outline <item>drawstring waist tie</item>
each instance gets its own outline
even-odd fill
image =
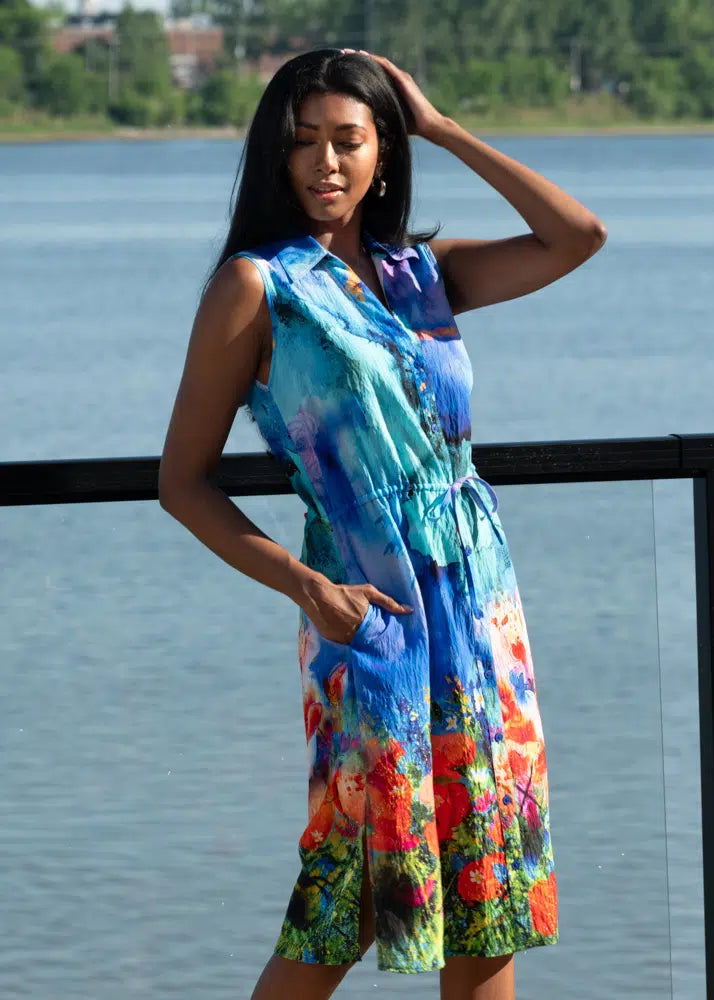
[[[327,522],[332,525],[346,513],[373,500],[397,494],[412,497],[416,491],[440,491],[426,509],[425,516],[432,521],[438,521],[449,507],[452,511],[455,519],[458,536],[463,550],[468,551],[465,539],[465,533],[462,529],[460,507],[458,501],[461,490],[465,491],[466,496],[472,500],[488,519],[495,535],[503,545],[504,541],[502,534],[492,516],[498,509],[498,499],[491,485],[477,474],[461,476],[453,482],[408,482],[381,487],[364,494],[342,505],[327,511],[325,517],[316,509],[311,506],[304,516]],[[486,489],[491,508],[479,490],[479,485]]]
[[[452,508],[462,548],[466,551],[467,547],[461,529],[458,505],[458,495],[462,489],[466,491],[466,495],[472,499],[488,519],[499,542],[503,543],[503,537],[491,515],[497,511],[498,505],[498,499],[491,485],[485,480],[477,475],[467,475],[459,478],[449,485],[430,505],[425,516],[430,520],[438,521],[450,504]],[[492,504],[491,511],[487,506],[475,483],[481,483],[487,491]]]

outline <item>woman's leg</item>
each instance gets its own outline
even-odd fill
[[[514,955],[490,958],[459,956],[445,958],[445,967],[440,970],[440,1000],[515,1000],[514,963]]]
[[[284,1000],[288,997],[292,1000],[327,1000],[333,993],[349,969],[356,963],[350,962],[339,965],[312,964],[283,958],[277,955],[272,955],[265,967],[251,996],[251,1000]],[[371,887],[368,875],[366,842],[363,836],[363,865],[361,893],[359,947],[363,956],[374,941],[374,928]]]

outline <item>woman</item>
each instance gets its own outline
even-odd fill
[[[514,996],[513,953],[558,940],[556,882],[550,838],[546,760],[530,650],[518,589],[493,491],[471,464],[470,394],[474,375],[453,315],[532,292],[573,270],[603,246],[607,230],[596,216],[548,180],[474,137],[431,105],[411,77],[386,58],[360,51],[325,49],[293,58],[274,75],[259,104],[246,141],[241,184],[229,235],[198,309],[160,466],[160,504],[237,570],[291,598],[299,607],[299,655],[309,762],[308,822],[298,846],[302,866],[272,956],[254,989],[253,1000],[327,998],[375,939],[379,969],[407,973],[439,969],[444,999],[505,1000]],[[444,239],[407,231],[411,191],[410,133],[447,148],[504,196],[521,214],[533,232],[504,240]],[[303,547],[299,561],[260,530],[210,481],[238,407],[244,403],[307,506]]]

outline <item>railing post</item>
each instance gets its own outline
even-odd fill
[[[695,556],[699,701],[701,773],[702,852],[706,982],[706,1000],[714,1000],[714,852],[711,848],[714,844],[714,664],[712,659],[714,651],[714,562],[714,473],[710,471],[693,479],[694,536]]]

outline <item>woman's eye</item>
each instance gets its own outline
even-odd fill
[[[349,149],[356,149],[360,147],[361,143],[355,143],[343,142],[338,144]],[[295,146],[306,146],[312,144],[312,140],[301,140],[295,139]]]

